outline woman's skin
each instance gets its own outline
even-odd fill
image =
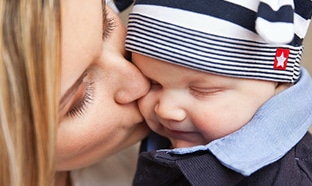
[[[90,165],[112,154],[133,144],[143,138],[149,132],[138,109],[136,100],[146,94],[149,88],[149,83],[134,65],[125,59],[126,54],[124,49],[125,31],[125,27],[114,12],[106,7],[103,14],[103,6],[101,0],[62,0],[62,7],[61,17],[62,25],[62,56],[60,110],[60,120],[57,137],[56,167],[57,171],[63,171],[76,169]]]

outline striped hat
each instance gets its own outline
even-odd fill
[[[105,0],[107,6],[108,5],[114,12],[119,13],[123,11],[127,8],[132,4],[134,0]]]
[[[303,49],[302,42],[309,26],[312,12],[312,0],[307,0],[136,0],[132,11],[129,16],[126,50],[138,53],[167,62],[210,73],[234,77],[257,79],[281,82],[296,82],[300,75],[300,63]]]

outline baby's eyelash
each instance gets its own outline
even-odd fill
[[[86,84],[86,91],[84,96],[82,100],[76,105],[67,112],[66,115],[67,116],[74,117],[72,118],[80,116],[84,114],[86,109],[88,105],[88,104],[92,103],[93,99],[93,90],[94,92],[93,83],[95,82],[89,82],[87,83]]]
[[[207,88],[209,89],[202,88],[204,89],[200,88],[190,88],[190,92],[195,96],[199,97],[203,97],[212,96],[217,94],[223,91],[223,89],[219,88]]]

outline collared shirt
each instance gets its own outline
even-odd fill
[[[312,82],[311,78],[306,70],[302,67],[301,72],[301,76],[299,80],[296,84],[273,97],[269,100],[257,111],[252,120],[239,130],[224,137],[213,141],[208,144],[186,148],[167,149],[159,150],[175,154],[186,154],[198,151],[207,150],[211,151],[224,166],[244,175],[247,176],[267,165],[278,160],[288,152],[293,147],[298,143],[308,130],[312,122]]]

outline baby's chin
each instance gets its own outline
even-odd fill
[[[200,145],[206,145],[208,142],[204,140],[199,140],[193,139],[195,140],[189,140],[173,138],[169,138],[170,142],[171,142],[172,148],[185,148],[192,147]]]
[[[187,141],[175,140],[170,140],[172,145],[172,148],[185,148],[192,147],[200,145],[204,145],[205,144],[201,144]]]

